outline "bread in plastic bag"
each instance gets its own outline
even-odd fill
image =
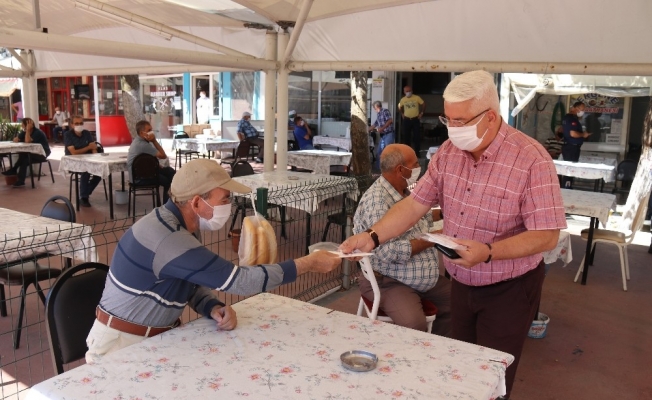
[[[268,221],[260,214],[257,213],[253,216],[245,217],[243,222],[238,252],[240,265],[247,266],[261,264],[273,264],[277,262],[277,242],[274,229]]]

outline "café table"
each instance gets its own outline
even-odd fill
[[[586,285],[587,278],[594,231],[599,221],[604,226],[606,226],[609,216],[611,210],[616,210],[616,196],[613,194],[583,191],[567,189],[561,189],[562,198],[566,214],[585,216],[590,217],[590,222],[585,255],[584,260],[584,267],[581,284]]]
[[[594,187],[594,191],[602,190],[605,182],[614,182],[616,175],[616,166],[610,160],[608,164],[591,162],[588,158],[583,161],[575,162],[560,160],[553,160],[558,175],[574,177],[591,180],[595,180]]]
[[[66,257],[82,261],[93,262],[98,261],[95,242],[92,237],[92,226],[75,223],[65,222],[49,218],[25,213],[0,207],[0,241],[0,263],[9,264],[23,260],[28,260],[39,254],[62,255]]]
[[[125,184],[124,173],[128,171],[127,162],[128,153],[124,152],[116,152],[114,153],[96,153],[76,155],[63,155],[60,161],[59,172],[65,177],[70,173],[76,173],[76,180],[78,180],[78,174],[86,172],[104,179],[108,180],[109,186],[108,192],[110,211],[110,218],[114,219],[114,213],[112,181],[112,173],[121,172],[121,178],[122,190],[125,191]],[[77,181],[75,185],[76,203],[76,208],[79,212],[80,202],[78,190],[79,186]],[[169,159],[158,160],[161,165],[165,166],[169,165]]]
[[[330,165],[349,165],[352,154],[351,152],[343,152],[324,150],[300,150],[287,153],[287,161],[288,165],[306,169],[314,171],[317,174],[322,174],[326,175],[330,174]]]
[[[238,147],[240,142],[237,140],[231,140],[219,138],[203,138],[199,139],[195,138],[183,138],[181,139],[173,139],[172,150],[189,150],[204,153],[229,150],[236,150]]]
[[[342,194],[346,195],[343,201],[344,203],[347,197],[357,199],[357,182],[354,178],[329,175],[276,170],[269,172],[237,177],[232,179],[253,189],[256,198],[256,188],[265,188],[269,189],[267,202],[281,206],[286,206],[304,211],[307,215],[306,228],[306,251],[310,244],[311,228],[311,215],[316,212],[320,203],[325,200]]]
[[[99,398],[106,399],[132,398],[153,399],[243,398],[254,399],[468,399],[489,400],[505,394],[505,370],[513,361],[513,356],[500,351],[333,310],[264,292],[233,305],[238,317],[238,325],[233,331],[217,331],[213,320],[202,318],[107,355],[93,365],[83,365],[33,386],[26,396],[26,400]],[[344,369],[339,356],[350,350],[363,350],[377,354],[378,360],[376,368],[367,372],[356,372]]]
[[[33,189],[35,186],[31,160],[31,154],[36,154],[47,158],[47,156],[41,144],[35,143],[30,143],[7,141],[0,141],[0,153],[26,153],[30,159],[30,164],[29,162],[30,169],[31,185]]]
[[[319,135],[313,137],[313,145],[321,145],[323,144],[333,146],[339,149],[343,149],[347,151],[351,151],[351,139],[343,137],[332,137]]]

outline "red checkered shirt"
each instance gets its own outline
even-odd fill
[[[495,138],[476,163],[470,153],[456,148],[450,141],[446,141],[432,158],[427,171],[411,194],[412,198],[422,204],[430,206],[440,204],[444,218],[444,234],[457,238],[473,240],[485,243],[492,243],[512,237],[528,230],[549,230],[566,228],[565,212],[555,167],[547,151],[536,141],[503,122]],[[535,268],[543,258],[540,253],[517,259],[499,260],[478,264],[470,268],[455,265],[444,256],[444,264],[447,270],[457,281],[470,286],[485,286],[520,276]]]

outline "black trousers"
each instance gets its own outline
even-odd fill
[[[420,127],[420,121],[417,116],[414,118],[402,118],[402,138],[401,143],[405,144],[412,147],[419,158],[421,138]]]
[[[259,151],[257,157],[261,159],[265,158],[264,157],[264,139],[256,136],[257,137],[247,137],[246,140],[250,143],[255,145],[259,147]]]
[[[578,162],[580,157],[581,149],[581,145],[565,144],[562,147],[562,154],[564,161]],[[573,177],[566,176],[562,176],[561,183],[561,188],[572,188],[573,182]]]
[[[32,163],[45,162],[46,158],[41,155],[35,154],[28,155],[27,153],[19,153],[18,159],[16,163],[13,168],[17,173],[18,177],[17,183],[24,183],[26,178],[26,174],[30,164],[30,155]]]
[[[541,292],[545,274],[545,267],[543,260],[536,268],[514,279],[486,286],[468,286],[453,279],[451,294],[452,338],[505,352],[514,356],[515,360],[506,370],[507,398],[511,392],[524,343],[540,302]]]
[[[158,183],[162,187],[163,191],[163,199],[162,203],[164,204],[168,201],[169,197],[169,192],[172,180],[176,172],[175,168],[169,167],[160,167],[158,175],[158,182],[152,182],[148,179],[143,179],[138,181],[138,183],[143,185],[152,184]]]

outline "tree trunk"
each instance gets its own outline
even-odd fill
[[[350,133],[352,145],[352,160],[351,164],[354,175],[358,176],[363,175],[367,175],[371,173],[371,167],[369,147],[369,135],[367,129],[367,71],[351,71],[351,126]]]
[[[139,75],[126,75],[121,77],[122,96],[124,116],[131,136],[133,141],[137,134],[135,128],[137,122],[145,119],[139,93],[140,88]]]

